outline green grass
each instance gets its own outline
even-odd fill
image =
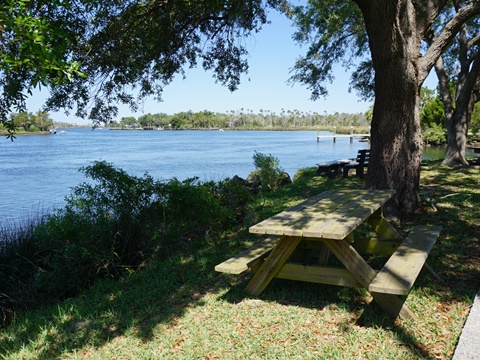
[[[9,359],[354,359],[449,359],[452,355],[473,298],[480,285],[480,225],[478,205],[480,201],[480,169],[454,170],[440,166],[438,162],[430,162],[422,168],[422,199],[425,211],[395,224],[399,231],[404,235],[416,224],[438,224],[444,226],[441,235],[427,262],[444,279],[441,283],[422,271],[407,299],[407,304],[418,317],[407,321],[393,321],[383,314],[382,310],[370,303],[371,297],[363,290],[277,280],[258,298],[250,297],[244,290],[252,273],[237,276],[215,273],[214,266],[252,244],[257,238],[247,232],[248,226],[299,202],[323,190],[334,188],[358,188],[364,185],[355,177],[334,179],[313,176],[315,169],[304,170],[294,183],[275,192],[259,196],[242,229],[196,242],[115,281],[103,280],[77,298],[70,299],[50,307],[18,314],[12,323],[0,332],[0,358]]]

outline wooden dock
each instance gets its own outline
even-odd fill
[[[333,139],[333,142],[336,143],[336,139],[339,138],[350,138],[350,143],[353,143],[353,138],[356,138],[365,139],[365,141],[370,141],[370,134],[345,134],[337,135],[339,134],[325,135],[318,135],[317,133],[317,142],[320,142],[321,139]]]

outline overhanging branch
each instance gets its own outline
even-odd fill
[[[452,40],[460,30],[463,24],[476,15],[480,14],[480,2],[477,2],[460,9],[456,15],[448,22],[440,34],[436,37],[427,51],[420,61],[419,65],[419,78],[420,82],[424,81],[428,75],[429,72],[437,60],[450,44]]]

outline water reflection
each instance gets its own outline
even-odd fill
[[[445,157],[445,147],[427,146],[423,148],[423,160],[437,160],[444,159]]]
[[[446,148],[444,147],[426,146],[428,147],[424,147],[423,152],[423,160],[443,160],[445,157],[445,152]],[[466,157],[468,158],[475,157],[475,155],[473,151],[468,149],[466,151]]]

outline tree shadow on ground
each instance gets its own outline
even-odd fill
[[[6,330],[9,335],[0,337],[0,352],[6,354],[16,354],[40,337],[44,337],[44,345],[36,354],[38,359],[48,359],[81,349],[86,346],[100,347],[115,338],[132,332],[143,341],[149,341],[152,337],[153,330],[157,325],[172,322],[183,315],[189,308],[203,305],[202,297],[206,294],[218,291],[225,283],[220,274],[214,271],[215,265],[224,260],[224,257],[244,244],[244,240],[239,237],[215,241],[205,240],[196,245],[190,244],[187,252],[183,249],[155,261],[150,265],[116,281],[101,281],[78,297],[66,300],[54,306],[56,312],[35,310],[17,318]],[[45,337],[43,329],[51,329]]]
[[[408,347],[413,356],[431,360],[439,358],[431,350],[427,344],[423,344],[413,333],[408,324],[403,321],[388,316],[382,308],[371,300],[366,290],[361,289],[319,284],[297,282],[279,279],[274,279],[264,292],[256,298],[267,303],[273,303],[310,309],[315,309],[319,311],[329,311],[333,309],[352,314],[352,319],[339,325],[343,333],[347,333],[352,326],[368,327],[374,329],[382,329],[393,332],[398,340]],[[245,290],[248,279],[245,275],[243,283],[235,283],[220,299],[237,304],[252,298]],[[438,283],[426,274],[430,279],[427,288],[436,293]],[[445,294],[441,299],[449,299],[450,289],[445,289]],[[464,300],[457,296],[455,301]]]

